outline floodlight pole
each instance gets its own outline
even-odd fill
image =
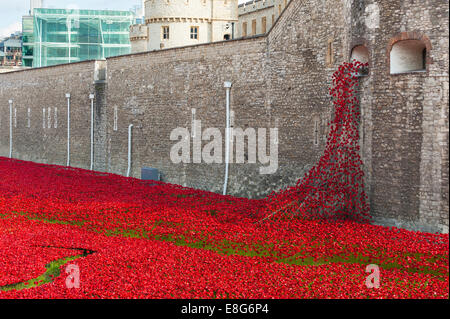
[[[229,151],[230,145],[230,92],[232,85],[232,83],[227,81],[228,82],[224,82],[224,86],[226,90],[226,119],[225,140],[225,173],[223,189],[223,195],[226,195],[227,193],[228,176],[229,172],[229,157],[230,149]]]
[[[90,135],[91,141],[90,160],[90,170],[93,170],[94,160],[94,100],[95,96],[94,94],[90,94],[89,96],[91,103],[91,130]]]
[[[66,93],[67,105],[67,164],[65,165],[70,166],[70,93]]]
[[[10,141],[9,153],[9,158],[12,158],[13,140],[12,136],[13,132],[12,124],[13,124],[12,118],[13,104],[13,100],[9,100],[10,115],[9,128]]]

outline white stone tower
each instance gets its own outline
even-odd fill
[[[132,48],[132,52],[138,52],[205,43],[230,39],[236,34],[237,23],[238,19],[238,0],[145,0],[145,25],[133,25],[130,29],[130,37]]]

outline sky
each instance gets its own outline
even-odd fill
[[[0,0],[0,39],[5,37],[16,31],[21,31],[21,26],[22,16],[28,14],[30,4],[30,0]],[[46,7],[61,8],[67,8],[94,9],[128,10],[134,6],[140,4],[141,0],[44,0],[44,4]],[[239,3],[244,2],[244,0],[239,0]]]
[[[22,16],[28,14],[30,4],[30,0],[0,0],[0,39],[10,35],[13,32],[21,30],[21,24]],[[62,8],[67,8],[94,9],[128,10],[130,9],[135,5],[140,4],[141,0],[44,0],[45,7]]]

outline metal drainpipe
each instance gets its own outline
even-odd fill
[[[94,94],[90,94],[89,97],[91,101],[91,141],[90,160],[90,170],[93,170],[94,160],[94,100],[95,96]]]
[[[70,166],[70,93],[66,93],[67,105],[67,162],[66,166]]]
[[[225,173],[223,189],[223,195],[227,194],[228,175],[229,169],[229,162],[230,134],[230,91],[232,84],[231,82],[224,82],[224,86],[226,89],[226,119],[225,140]]]
[[[12,156],[13,141],[12,136],[13,131],[12,126],[12,114],[13,100],[9,100],[10,112],[10,124],[9,122],[10,130],[10,143],[9,154],[9,158],[12,158]]]
[[[127,175],[125,176],[129,177],[130,176],[131,166],[131,155],[132,150],[131,146],[132,138],[132,132],[133,124],[130,124],[128,128],[128,162]]]

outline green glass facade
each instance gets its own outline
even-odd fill
[[[31,16],[24,16],[22,19],[22,28],[23,36],[22,53],[23,65],[28,67],[32,67],[33,59],[34,40],[33,35],[33,17]]]
[[[86,60],[100,59],[130,53],[131,49],[129,37],[129,29],[134,17],[132,12],[124,11],[94,10],[39,9],[35,9],[33,16],[23,17],[24,49],[25,53],[24,64],[28,66],[39,67],[75,62]]]

